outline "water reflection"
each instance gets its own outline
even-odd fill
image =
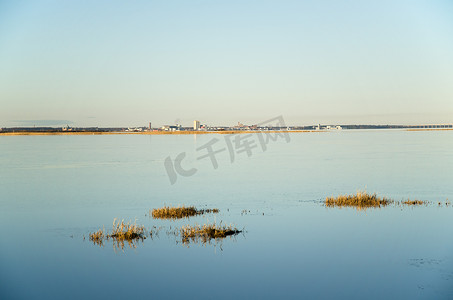
[[[111,241],[115,253],[120,249],[123,253],[125,249],[134,249],[143,244],[145,239],[155,240],[159,238],[161,232],[165,232],[166,236],[172,237],[177,244],[187,247],[191,244],[210,245],[215,247],[219,246],[222,251],[222,241],[227,238],[233,239],[240,233],[245,234],[244,230],[239,230],[231,225],[215,224],[217,223],[200,225],[187,225],[175,228],[162,226],[159,227],[155,226],[148,230],[141,226],[134,225],[133,229],[127,226],[129,223],[122,226],[114,223],[115,226],[111,233],[106,232],[104,228],[89,234],[89,239],[93,244],[103,248],[106,243]],[[135,233],[127,235],[123,232],[130,232],[139,228],[139,233]]]
[[[147,234],[144,226],[138,225],[137,226],[136,222],[132,223],[131,222],[125,223],[123,219],[121,222],[114,218],[112,229],[110,232],[106,231],[105,228],[99,230],[93,233],[89,233],[89,239],[96,245],[103,247],[105,241],[112,240],[115,251],[119,249],[124,250],[126,242],[130,249],[131,248],[136,248],[139,241],[144,242],[142,241],[147,238]]]
[[[201,225],[184,225],[180,227],[153,226],[149,229],[131,222],[125,223],[123,219],[121,222],[113,220],[113,227],[111,231],[107,231],[103,228],[89,235],[89,240],[95,245],[103,248],[107,241],[111,241],[115,252],[119,250],[123,251],[128,248],[135,249],[144,243],[144,240],[148,238],[152,240],[159,238],[159,234],[163,231],[165,235],[174,238],[175,243],[188,247],[192,244],[208,245],[219,246],[222,251],[222,243],[227,237],[236,241],[236,236],[240,234],[245,234],[245,230],[239,230],[235,227],[231,225],[225,225],[222,221],[218,224],[214,223]],[[357,192],[357,194],[349,195],[342,195],[335,197],[328,197],[320,204],[329,208],[336,208],[353,207],[360,211],[372,208],[384,208],[389,206],[402,209],[406,207],[429,207],[437,204],[438,207],[451,207],[451,203],[448,199],[441,202],[437,202],[418,200],[406,200],[396,201],[386,198],[379,197],[375,194],[368,194],[365,192]],[[153,209],[150,213],[154,219],[172,220],[191,217],[207,213],[218,213],[219,209],[198,209],[194,207],[165,207],[158,209]],[[242,216],[250,214],[251,210],[243,209],[240,214]]]

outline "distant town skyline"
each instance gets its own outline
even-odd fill
[[[446,113],[444,118],[430,118],[430,115],[413,115],[412,118],[403,118],[405,122],[401,121],[398,115],[392,115],[393,122],[380,122],[382,116],[378,115],[371,116],[350,116],[345,118],[331,117],[322,118],[318,117],[292,118],[284,120],[288,126],[311,126],[319,124],[324,125],[417,125],[440,124],[453,124],[453,119]],[[212,121],[181,119],[179,118],[172,122],[168,122],[158,123],[149,121],[144,123],[134,122],[128,124],[112,125],[108,126],[92,123],[89,125],[80,125],[75,122],[68,120],[13,120],[9,126],[3,126],[4,128],[13,127],[62,127],[66,126],[75,127],[123,127],[121,128],[134,127],[159,128],[163,126],[179,125],[183,127],[193,127],[194,129],[203,125],[226,127],[231,127],[235,126],[239,123],[247,125],[253,125],[261,123],[264,119],[242,119],[235,122],[222,122],[209,119]],[[437,119],[439,122],[433,122],[432,119]],[[350,120],[350,122],[345,122],[344,120]],[[384,116],[388,119],[389,116]],[[343,122],[338,121],[343,120]]]
[[[444,0],[422,1],[248,1],[209,2],[203,1],[136,1],[132,4],[118,1],[98,1],[90,3],[75,1],[54,2],[34,1],[0,1],[0,127],[27,126],[97,126],[102,127],[147,126],[150,121],[155,127],[178,123],[184,126],[193,126],[193,120],[199,120],[203,124],[230,126],[240,121],[251,125],[280,114],[290,125],[331,124],[407,124],[452,123],[453,114],[453,2]]]

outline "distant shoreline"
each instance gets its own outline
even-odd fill
[[[239,134],[254,133],[269,132],[276,133],[280,132],[289,133],[296,133],[319,132],[338,132],[338,130],[270,130],[266,131],[252,130],[239,130],[233,131],[228,131],[153,131],[131,132],[125,132],[113,131],[109,132],[95,131],[70,131],[48,132],[30,132],[26,131],[14,132],[0,132],[0,136],[7,136],[30,135],[132,135],[176,135],[199,134]],[[428,128],[406,129],[402,128],[396,130],[415,131],[449,131],[453,130],[453,128]],[[345,131],[357,130],[361,130],[359,129],[350,129]]]
[[[446,131],[453,130],[453,128],[416,128],[412,129],[405,129],[408,131]]]

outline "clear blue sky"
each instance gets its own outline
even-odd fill
[[[453,122],[453,1],[426,0],[391,1],[150,1],[0,1],[0,126],[54,124],[70,122],[75,126],[132,126],[145,125],[151,121],[155,126],[177,122],[189,126],[195,118],[212,125],[232,125],[239,121],[250,124],[282,114],[289,124],[339,123],[386,124],[440,122]]]

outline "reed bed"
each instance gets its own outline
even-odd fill
[[[388,199],[379,197],[375,194],[369,194],[363,191],[359,191],[355,194],[349,195],[342,195],[335,197],[326,197],[325,204],[328,207],[355,207],[358,209],[375,208],[379,208],[382,206],[386,206],[393,202]]]
[[[160,219],[177,219],[186,218],[207,213],[218,213],[220,209],[213,208],[215,209],[198,209],[193,206],[187,207],[183,206],[181,207],[166,207],[154,209],[152,211],[150,214],[155,218]]]
[[[98,246],[103,246],[103,242],[106,237],[105,233],[105,229],[99,229],[99,230],[93,233],[90,233],[89,237],[90,241],[91,241],[95,244],[100,245]]]
[[[221,239],[238,234],[243,231],[241,231],[231,225],[226,225],[218,224],[212,223],[214,224],[204,224],[203,226],[197,225],[193,226],[189,225],[184,226],[180,228],[180,231],[183,243],[196,242],[200,242],[205,243],[213,239]]]
[[[134,242],[137,240],[142,240],[146,238],[144,226],[140,226],[135,223],[125,223],[123,219],[121,222],[114,218],[112,232],[108,233],[104,228],[97,231],[89,234],[89,238],[93,243],[103,247],[104,240],[113,239],[118,245],[118,247],[124,248],[124,242],[127,242],[132,249],[136,247]]]
[[[135,224],[137,223],[131,224],[130,222],[126,223],[125,224],[123,219],[120,224],[120,222],[116,222],[116,219],[114,219],[113,224],[113,228],[112,233],[108,236],[110,237],[119,240],[132,240],[137,239],[144,238],[144,234],[145,230],[144,226],[139,226]]]

